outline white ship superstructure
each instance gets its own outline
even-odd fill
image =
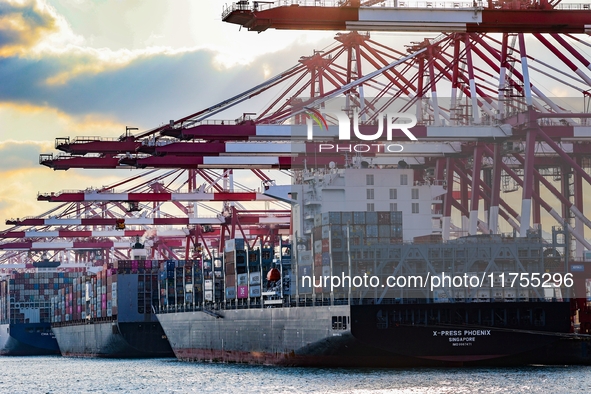
[[[374,211],[401,211],[404,227],[403,241],[412,241],[414,237],[441,233],[441,214],[437,213],[442,202],[441,197],[445,192],[443,185],[435,182],[415,178],[415,171],[407,168],[377,167],[365,168],[361,165],[353,165],[344,169],[333,168],[301,171],[296,173],[292,190],[292,197],[296,202],[293,208],[293,229],[302,229],[298,236],[304,236],[311,233],[316,215],[329,212]]]

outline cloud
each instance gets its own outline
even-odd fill
[[[39,141],[19,141],[9,140],[9,141],[0,141],[0,168],[2,168],[2,172],[31,167],[38,165],[38,158],[40,153],[53,149],[53,144]]]
[[[0,57],[5,57],[24,54],[40,42],[53,34],[59,33],[64,24],[63,19],[60,19],[54,9],[48,6],[45,2],[38,0],[27,0],[23,1],[13,0],[4,0],[0,5]]]
[[[97,113],[90,113],[78,115],[71,115],[56,108],[45,105],[22,104],[0,101],[0,135],[3,139],[24,142],[39,141],[51,144],[50,149],[53,149],[53,138],[80,135],[97,135],[105,137],[116,137],[121,135],[125,129],[125,125],[113,118]]]
[[[52,171],[44,167],[37,165],[33,167],[19,168],[0,171],[0,208],[0,230],[6,229],[5,221],[6,219],[39,215],[58,206],[54,203],[38,202],[37,197],[38,193],[66,190],[77,190],[91,185],[96,187],[113,183],[122,176],[111,171],[85,171],[81,170],[59,171]]]
[[[144,7],[140,13],[147,16],[155,10],[137,2],[105,8],[107,4],[73,0],[53,3],[59,12],[45,0],[7,0],[3,10],[13,20],[31,20],[25,29],[12,28],[5,37],[4,56],[0,56],[0,79],[2,83],[0,102],[10,102],[53,108],[73,116],[98,113],[141,128],[150,128],[199,110],[247,89],[267,78],[296,64],[300,54],[311,53],[311,44],[305,37],[286,48],[273,50],[271,46],[257,45],[257,51],[266,48],[267,53],[249,63],[235,51],[231,52],[207,41],[190,47],[151,46],[131,49],[125,48],[113,49],[109,47],[98,48],[90,46],[94,38],[74,33],[69,21],[61,14],[68,15],[74,24],[79,23],[70,14],[100,23],[88,13],[97,11],[101,15],[119,10],[118,15],[134,15],[137,7]],[[254,112],[252,107],[230,114],[237,117],[243,112]],[[158,29],[148,36],[158,36]],[[85,11],[73,12],[72,7]],[[250,37],[246,32],[240,38]]]
[[[51,72],[44,75],[45,83],[51,85],[65,84],[70,79],[83,74],[94,74],[123,67],[131,63],[135,59],[157,55],[174,55],[179,53],[195,51],[195,48],[173,48],[166,46],[153,46],[134,49],[121,48],[116,50],[106,47],[99,48],[90,46],[85,37],[75,33],[66,19],[61,15],[45,0],[5,0],[0,5],[0,58],[18,57],[34,61],[47,60],[56,66]]]
[[[0,92],[0,101],[26,103],[37,106],[50,106],[73,116],[78,116],[91,113],[100,114],[140,128],[151,128],[210,106],[261,83],[264,79],[287,69],[297,63],[300,54],[312,52],[306,45],[297,45],[278,52],[261,56],[256,63],[222,70],[215,65],[216,52],[208,50],[178,53],[173,55],[155,54],[134,59],[127,66],[91,74],[80,74],[59,85],[46,84],[47,79],[59,74],[78,60],[67,56],[32,59],[15,57],[0,59],[0,79],[4,82]],[[266,95],[267,101],[254,105],[249,102],[230,114],[228,120],[239,116],[244,112],[255,112],[270,99]]]

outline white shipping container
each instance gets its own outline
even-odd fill
[[[488,302],[490,301],[491,293],[491,289],[487,287],[482,287],[484,288],[478,288],[476,294],[476,298],[481,302]]]
[[[298,253],[299,263],[305,265],[310,265],[312,261],[312,255],[311,251],[304,251]]]
[[[515,301],[517,292],[515,288],[505,288],[503,293],[504,295],[505,300],[510,301]]]
[[[249,291],[249,296],[252,297],[260,297],[261,295],[261,290],[260,286],[250,286]]]
[[[257,285],[261,283],[261,273],[259,272],[251,272],[250,275],[250,284],[253,285]]]
[[[314,253],[317,254],[322,253],[322,240],[315,240],[314,243]]]
[[[235,240],[233,239],[229,239],[231,240],[226,240],[224,246],[224,251],[227,252],[234,250],[235,250]]]
[[[237,282],[238,286],[243,286],[248,285],[248,274],[244,273],[246,274],[238,274],[237,277]]]
[[[530,291],[529,289],[525,289],[519,288],[517,292],[517,295],[521,302],[522,301],[529,301],[530,295]]]
[[[314,226],[317,227],[321,226],[322,224],[322,215],[323,214],[319,213],[314,216]]]
[[[473,299],[477,298],[477,292],[478,288],[469,288],[465,289],[465,297],[468,299]]]
[[[497,286],[493,287],[491,291],[491,295],[493,299],[501,299],[504,297],[503,288],[501,287],[495,287]]]
[[[448,295],[446,291],[442,289],[434,289],[433,292],[433,299],[434,303],[448,303],[449,299]]]

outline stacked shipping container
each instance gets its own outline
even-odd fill
[[[14,273],[0,281],[0,319],[2,323],[49,323],[51,315],[51,299],[57,295],[64,286],[69,286],[79,277],[84,273],[82,267],[64,272],[24,272]]]
[[[159,276],[161,260],[122,260],[115,264],[104,264],[101,271],[77,279],[70,285],[60,290],[58,295],[52,299],[52,328],[60,348],[62,355],[74,356],[119,357],[159,357],[173,355],[164,333],[153,312],[158,304],[160,295]],[[172,287],[172,295],[176,296],[176,289]],[[163,263],[163,272],[167,272],[166,267]],[[175,274],[176,266],[171,273]]]
[[[69,285],[62,287],[52,299],[51,314],[51,323],[75,322],[99,319],[115,319],[119,312],[118,297],[118,284],[120,275],[137,275],[137,314],[152,313],[152,305],[158,305],[158,275],[160,260],[122,260],[115,264],[104,264],[101,271],[76,278]]]
[[[87,275],[75,279],[72,284],[62,287],[56,296],[52,298],[52,312],[51,323],[61,323],[79,321],[113,316],[113,311],[112,307],[113,301],[113,266],[105,264],[102,271],[95,274],[88,273]],[[107,288],[109,295],[109,309],[107,312]],[[116,276],[115,278],[115,306],[116,304]]]
[[[211,276],[212,264],[211,260],[206,260],[202,263],[200,258],[195,260],[169,260],[163,263],[162,269],[160,273],[160,308],[175,307],[186,309],[199,307],[203,302],[204,298],[203,287],[203,270],[206,265],[207,267],[208,276]]]
[[[46,270],[41,272],[16,272],[0,280],[0,354],[22,356],[59,354],[59,347],[50,327],[51,313],[51,300],[64,286],[68,286],[82,274],[83,268],[78,268],[67,271],[57,272],[58,262],[43,261],[37,264],[38,268]]]
[[[212,259],[182,260],[170,260],[164,263],[163,269],[160,274],[160,310],[200,309],[204,304],[226,302],[225,308],[244,307],[260,307],[262,303],[262,293],[267,287],[266,273],[273,267],[274,255],[274,249],[266,247],[248,250],[243,239],[226,240],[223,255]],[[289,282],[283,283],[284,294],[289,294],[290,284],[289,283],[291,264],[290,256],[284,256],[281,260],[284,271],[284,279]],[[275,284],[279,290],[279,285]]]
[[[9,322],[10,308],[10,300],[8,290],[8,281],[4,279],[0,281],[0,324],[4,324]]]
[[[247,298],[248,286],[245,287],[246,283],[239,284],[237,275],[245,272],[246,268],[246,258],[243,239],[232,239],[225,242],[224,247],[224,253],[223,257],[224,267],[225,299],[233,303],[237,298],[242,299]],[[237,260],[240,259],[240,267],[238,267]]]
[[[349,268],[349,256],[355,247],[401,243],[403,238],[402,229],[402,211],[374,211],[372,212],[329,212],[317,214],[314,219],[314,227],[312,231],[312,252],[300,252],[298,264],[299,277],[310,276],[317,278],[334,275],[348,274]],[[299,290],[300,294],[317,294],[330,293],[330,286],[309,286],[306,282],[306,286],[301,286]],[[363,270],[363,261],[359,261],[358,256],[353,256],[356,267]],[[340,294],[337,290],[335,297],[346,297],[342,288]]]

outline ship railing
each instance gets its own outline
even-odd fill
[[[112,137],[92,136],[79,136],[69,142],[71,144],[80,144],[92,142],[116,142],[120,141],[119,137]]]
[[[279,0],[277,1],[252,1],[252,7],[250,1],[238,1],[225,8],[222,13],[222,19],[224,19],[231,13],[235,11],[248,11],[257,12],[280,7],[345,7],[351,4],[346,0]],[[484,1],[415,1],[393,0],[383,0],[362,8],[376,7],[426,9],[484,9]]]
[[[203,120],[198,122],[197,124],[200,125],[222,125],[220,126],[227,125],[236,125],[242,123],[242,119],[236,119],[232,120],[226,119],[225,120],[215,119],[216,120],[206,119],[208,120]]]
[[[591,4],[587,3],[562,3],[555,6],[554,5],[554,9],[565,10],[591,10]]]
[[[195,312],[204,310],[200,303],[195,304],[189,303],[187,304],[178,304],[162,306],[154,307],[153,305],[153,313],[156,314],[174,313],[185,312]]]
[[[184,312],[203,312],[208,313],[223,310],[252,309],[261,309],[269,306],[260,301],[254,300],[249,303],[237,305],[221,301],[212,304],[208,307],[201,304],[178,304],[162,306],[153,306],[152,310],[154,314],[181,313]],[[310,298],[311,294],[302,297],[298,300],[289,295],[284,298],[275,300],[282,302],[271,305],[274,307],[305,307],[320,306],[343,305],[348,305],[349,301],[347,298],[330,300],[330,298]]]
[[[24,216],[26,217],[15,218],[17,219],[11,218],[11,221],[23,221],[31,219],[38,219],[38,216]],[[51,217],[50,217],[48,218],[53,218]]]
[[[51,324],[55,326],[60,327],[75,325],[86,324],[91,324],[107,322],[112,322],[117,320],[117,316],[116,315],[112,316],[102,317],[99,318],[97,317],[89,319],[80,319],[64,321],[57,322],[55,321],[51,321]]]
[[[446,185],[446,181],[444,180],[426,180],[422,181],[416,181],[414,182],[414,186],[444,186]]]

